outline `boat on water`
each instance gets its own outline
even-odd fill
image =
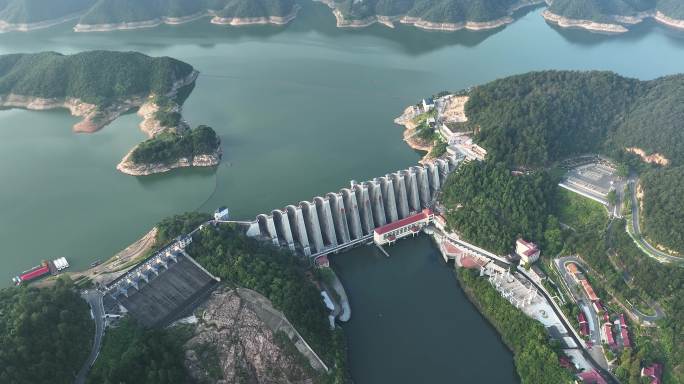
[[[59,273],[63,270],[69,267],[68,261],[63,257],[50,261],[43,261],[41,264],[23,272],[19,275],[12,278],[13,284],[18,285],[35,280],[49,274],[55,275]]]

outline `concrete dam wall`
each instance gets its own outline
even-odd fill
[[[307,256],[315,256],[319,254],[336,251],[372,237],[374,229],[407,217],[425,208],[431,207],[439,190],[445,182],[447,177],[463,159],[455,156],[448,156],[420,166],[415,166],[364,182],[352,181],[350,187],[305,201],[274,211],[270,214],[260,214],[250,225],[246,235],[270,241],[277,246],[287,247],[292,251]]]

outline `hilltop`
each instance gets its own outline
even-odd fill
[[[585,0],[552,0],[551,5],[543,14],[548,21],[555,23],[562,27],[569,27],[582,28],[593,31],[617,33],[627,32],[629,26],[639,23],[646,19],[651,18],[663,24],[677,28],[684,28],[684,3],[677,0],[605,0],[601,1]]]
[[[333,9],[339,27],[364,27],[378,22],[392,27],[395,22],[412,25],[424,29],[447,30],[453,31],[465,28],[475,30],[496,28],[514,21],[511,16],[514,11],[524,7],[543,3],[543,0],[390,0],[367,0],[362,2],[351,0],[319,0]]]
[[[78,20],[75,31],[100,31],[152,27],[162,24],[179,24],[210,16],[213,24],[244,25],[249,24],[285,24],[294,18],[299,8],[293,0],[156,0],[150,1],[128,0],[62,0],[58,1],[48,0],[0,0],[0,31],[26,31],[48,27],[73,20]]]
[[[660,159],[661,163],[677,165],[684,163],[684,153],[680,150],[684,143],[684,74],[644,81],[623,77],[611,72],[543,71],[508,77],[475,87],[469,93],[469,98],[465,108],[469,128],[477,133],[473,138],[488,151],[488,156],[495,160],[522,167],[539,167],[570,156],[593,152],[601,152],[619,159],[639,153],[644,160]]]
[[[94,132],[109,124],[122,114],[137,108],[143,119],[140,127],[157,146],[142,146],[148,149],[136,165],[146,165],[141,160],[163,158],[166,168],[180,158],[172,159],[174,155],[190,155],[190,164],[181,166],[214,166],[220,159],[218,139],[212,129],[190,130],[181,117],[181,105],[192,89],[198,74],[191,65],[168,57],[155,58],[133,52],[90,51],[72,55],[64,55],[52,52],[0,55],[0,107],[40,110],[67,108],[73,116],[83,117],[73,128],[76,132]],[[186,143],[198,143],[212,146],[213,152],[207,150],[204,145],[194,145],[199,151],[188,150]],[[148,148],[158,148],[166,151],[163,155],[151,156]],[[194,161],[195,155],[208,155],[206,159]],[[183,136],[189,131],[191,135],[187,139]]]

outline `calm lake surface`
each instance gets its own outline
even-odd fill
[[[359,30],[337,30],[331,12],[323,5],[306,3],[297,20],[285,27],[228,28],[210,25],[207,20],[140,31],[76,34],[66,25],[39,32],[0,34],[0,54],[51,50],[69,54],[91,49],[133,50],[156,56],[168,55],[192,64],[201,73],[194,91],[185,104],[184,117],[193,125],[213,125],[223,140],[225,161],[217,170],[182,170],[141,179],[119,174],[114,167],[130,148],[143,139],[136,114],[126,115],[96,134],[72,134],[71,127],[77,120],[64,111],[34,112],[19,110],[0,110],[0,286],[7,285],[14,275],[48,258],[67,257],[75,269],[85,268],[94,260],[107,258],[134,241],[165,216],[190,210],[210,211],[220,205],[230,206],[234,217],[245,218],[346,186],[350,179],[364,180],[415,164],[421,156],[401,142],[401,129],[391,122],[406,106],[441,90],[457,90],[508,75],[540,69],[601,69],[644,79],[684,71],[684,35],[649,23],[624,36],[611,37],[556,29],[543,22],[539,9],[524,13],[510,26],[490,32],[428,32],[401,26],[393,30],[380,26]],[[451,335],[461,321],[468,321],[469,332],[500,373],[496,383],[515,382],[510,355],[458,290],[451,272],[438,264],[432,248],[423,240],[392,248],[397,260],[376,259],[372,250],[356,250],[335,260],[352,293],[354,318],[349,326],[352,370],[358,382],[415,382],[435,383],[458,376],[454,371],[471,370],[477,353]],[[392,280],[392,270],[419,271],[422,279]],[[398,368],[410,366],[422,375],[418,380],[407,371],[402,376],[386,371],[389,363]],[[426,349],[425,333],[413,330],[419,319],[432,344],[443,339],[438,348]],[[391,328],[384,321],[370,321],[374,313],[393,313]],[[383,357],[381,345],[368,334],[381,334],[388,339]],[[369,295],[369,291],[401,306],[397,308]],[[382,285],[367,277],[382,273]],[[461,368],[457,356],[472,356]],[[408,313],[420,307],[427,318]],[[412,338],[403,339],[408,328]]]

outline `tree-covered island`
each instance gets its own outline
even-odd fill
[[[73,115],[83,118],[72,128],[77,132],[94,132],[104,127],[126,112],[137,109],[143,120],[139,127],[152,139],[138,148],[133,163],[138,166],[150,166],[144,174],[155,173],[154,169],[167,170],[157,167],[160,163],[170,169],[178,162],[177,166],[205,166],[216,165],[220,159],[219,141],[214,131],[207,127],[189,130],[181,117],[181,106],[193,87],[198,74],[191,65],[168,57],[150,57],[140,53],[130,52],[90,51],[71,55],[64,55],[52,52],[0,55],[0,107],[40,110],[67,108]],[[153,150],[159,150],[159,154],[152,155]]]

